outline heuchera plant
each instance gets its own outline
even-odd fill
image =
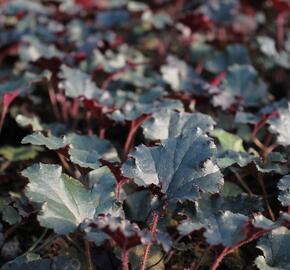
[[[242,269],[283,270],[290,269],[289,241],[290,237],[290,172],[289,168],[290,124],[289,76],[290,72],[290,3],[284,0],[249,1],[245,0],[172,1],[162,0],[139,1],[123,0],[12,0],[0,2],[0,99],[1,103],[0,130],[0,265],[3,270],[37,269],[41,270],[154,269]]]

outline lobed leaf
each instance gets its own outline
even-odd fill
[[[290,204],[290,175],[284,175],[280,180],[278,184],[278,187],[280,191],[280,193],[278,197],[279,200],[283,206],[289,206]]]
[[[290,269],[289,243],[290,239],[290,234],[289,230],[285,227],[281,226],[281,227],[275,229],[270,232],[259,240],[257,246],[263,253],[263,255],[258,256],[255,261],[257,267],[262,270],[286,270]]]
[[[103,181],[89,189],[85,188],[83,184],[67,175],[62,173],[62,168],[57,165],[45,164],[39,163],[29,167],[21,173],[30,180],[25,192],[27,197],[28,197],[33,201],[42,204],[42,212],[37,216],[42,226],[54,229],[56,233],[63,234],[73,232],[86,219],[90,219],[94,218],[95,214],[104,213],[113,205],[114,199],[112,181]],[[108,184],[112,192],[102,193],[103,189],[107,190]]]
[[[278,110],[279,114],[280,115],[276,118],[272,119],[269,120],[270,124],[270,131],[273,133],[278,135],[277,140],[278,143],[284,146],[286,146],[290,145],[289,133],[290,123],[290,104],[289,102],[287,108],[283,109],[283,108]]]
[[[204,235],[208,243],[214,245],[222,244],[227,247],[231,247],[236,243],[245,239],[244,228],[249,220],[250,213],[255,210],[262,210],[261,203],[256,197],[251,198],[251,197],[244,195],[240,195],[235,197],[216,197],[208,198],[204,197],[196,203],[196,207],[195,212],[186,212],[185,214],[190,217],[182,222],[178,227],[179,232],[183,235],[187,235],[194,231],[204,228],[205,230]]]
[[[22,139],[21,143],[24,144],[29,144],[41,146],[44,146],[51,150],[56,150],[65,147],[66,144],[64,143],[62,138],[57,137],[51,134],[49,136],[45,136],[43,133],[39,132],[35,132],[32,134],[28,135]]]
[[[171,201],[198,200],[200,191],[214,193],[218,193],[223,183],[223,179],[219,169],[212,159],[215,152],[215,146],[208,136],[203,135],[200,129],[194,129],[191,133],[183,134],[177,137],[168,139],[163,141],[160,146],[152,147],[147,147],[143,145],[137,147],[135,151],[130,154],[130,159],[123,165],[122,170],[124,175],[132,179],[138,186],[148,186],[152,185],[160,186],[161,190],[166,196],[167,200]]]
[[[87,168],[96,169],[100,167],[100,159],[104,159],[108,161],[118,161],[118,155],[116,150],[109,141],[103,139],[99,139],[97,136],[79,135],[71,133],[65,136],[64,139],[65,144],[69,146],[69,152],[70,158],[73,163],[77,164],[82,167]]]
[[[200,128],[205,132],[213,129],[213,126],[215,123],[211,117],[207,115],[201,113],[195,112],[196,113],[177,112],[170,110],[163,110],[159,112],[154,114],[151,118],[142,124],[143,132],[146,139],[153,140],[162,140],[178,136],[185,133],[189,132],[194,128]]]

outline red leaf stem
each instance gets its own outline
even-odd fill
[[[151,243],[148,243],[146,246],[142,263],[141,268],[141,270],[145,270],[146,268],[147,261],[149,256],[151,247]],[[154,240],[155,238],[157,227],[159,217],[157,213],[154,212],[153,215],[153,219],[151,227],[151,233]]]
[[[126,246],[125,244],[122,252],[122,270],[129,270],[128,254],[128,250]]]
[[[143,124],[143,122],[149,118],[151,116],[149,115],[144,115],[134,120],[131,123],[129,132],[125,143],[124,150],[124,154],[125,158],[127,158],[130,151],[132,147],[133,143],[134,140],[139,127]]]
[[[220,254],[219,254],[211,268],[211,270],[215,270],[218,269],[219,266],[223,259],[229,254],[233,252],[242,246],[251,242],[263,236],[269,232],[271,230],[261,230],[253,234],[244,240],[236,244],[232,247],[225,247]]]
[[[0,132],[1,132],[4,122],[6,116],[8,111],[9,107],[15,98],[20,94],[18,90],[11,92],[5,92],[3,96],[2,107],[2,112],[0,122]]]

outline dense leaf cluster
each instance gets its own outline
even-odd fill
[[[289,241],[290,237],[290,101],[289,97],[290,49],[290,4],[283,0],[248,1],[244,0],[173,1],[161,0],[140,1],[122,0],[12,0],[0,2],[0,99],[1,103],[0,136],[0,264],[3,270],[34,269],[80,270],[107,269],[241,269],[281,270],[290,269]]]

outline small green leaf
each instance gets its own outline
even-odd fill
[[[11,147],[13,146],[4,146],[0,148],[0,155],[2,155],[6,160],[14,162],[19,161],[23,161],[31,159],[34,159],[42,149],[41,147],[33,146]]]
[[[243,146],[243,142],[241,138],[237,136],[222,129],[215,129],[210,133],[213,137],[217,138],[221,146],[222,150],[230,150],[238,152],[245,152],[245,150]]]
[[[149,269],[156,270],[164,270],[165,268],[164,261],[163,263],[162,256],[163,256],[162,252],[158,246],[154,245],[152,245],[150,253],[147,262],[147,267],[149,267],[156,264],[157,265]],[[141,268],[142,260],[145,250],[146,246],[144,245],[140,245],[130,249],[129,254],[129,260],[132,267],[132,270],[138,270]]]

